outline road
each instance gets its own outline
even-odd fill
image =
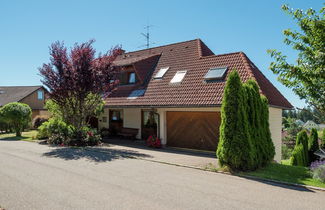
[[[325,192],[315,191],[292,187],[282,186],[250,180],[233,176],[157,163],[149,161],[128,158],[124,155],[131,152],[125,150],[115,151],[108,154],[77,149],[63,148],[53,148],[35,143],[19,141],[6,141],[0,140],[0,206],[8,210],[15,209],[103,209],[230,209],[322,209],[325,205]],[[141,156],[140,152],[127,155]]]

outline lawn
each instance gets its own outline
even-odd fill
[[[22,136],[21,137],[17,137],[16,138],[15,133],[12,133],[0,134],[0,140],[19,140],[30,141],[34,141],[36,138],[37,132],[36,130],[32,130],[30,131],[22,132]]]
[[[262,178],[280,181],[297,184],[309,185],[312,186],[325,188],[325,184],[318,180],[313,179],[308,168],[304,167],[295,166],[287,165],[287,161],[286,161],[281,164],[276,163],[272,163],[269,165],[263,168],[257,170],[253,172],[245,172],[238,174],[241,175],[248,175]]]

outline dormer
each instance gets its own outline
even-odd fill
[[[114,65],[118,66],[119,71],[119,75],[118,78],[120,82],[120,85],[133,85],[137,84],[142,85],[146,84],[151,77],[155,67],[157,64],[160,54],[138,55],[127,54],[123,54],[114,61]]]
[[[136,71],[133,65],[128,65],[130,66],[125,66],[120,68],[120,71],[118,77],[121,86],[122,85],[133,85],[137,83],[138,83],[139,79]]]

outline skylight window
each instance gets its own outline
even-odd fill
[[[171,83],[178,83],[182,82],[183,78],[184,78],[187,71],[177,71],[175,75],[170,82]]]
[[[222,79],[224,77],[226,70],[227,72],[227,67],[216,67],[218,68],[213,68],[209,69],[209,70],[205,76],[204,78],[207,80],[213,80]]]
[[[161,68],[154,77],[156,79],[161,79],[167,71],[168,71],[169,67],[164,67],[166,68]]]
[[[135,99],[139,97],[139,96],[143,96],[145,92],[145,90],[143,89],[138,89],[140,90],[135,90],[130,93],[127,99]]]

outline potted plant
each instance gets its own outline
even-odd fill
[[[155,148],[161,148],[162,144],[161,146],[161,140],[157,137],[153,135],[149,136],[149,137],[146,142],[147,144],[147,146]]]

